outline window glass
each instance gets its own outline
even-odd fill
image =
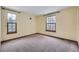
[[[49,16],[51,17],[47,17],[47,25],[46,30],[51,31],[56,31],[56,16]]]
[[[8,32],[8,33],[12,33],[16,32],[16,14],[9,13],[7,14],[8,16],[8,23],[7,24],[8,28],[7,26],[8,30],[7,28]]]

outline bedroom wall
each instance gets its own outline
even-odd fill
[[[0,52],[1,50],[1,42],[2,38],[1,35],[1,6],[0,9]]]
[[[60,13],[57,13],[56,16],[56,32],[51,32],[45,31],[46,29],[46,18],[45,17],[40,15],[41,16],[37,16],[37,21],[36,19],[37,23],[36,21],[37,25],[37,32],[40,33],[41,33],[53,36],[64,38],[72,40],[77,41],[77,36],[76,38],[77,34],[77,31],[76,33],[77,27],[76,29],[77,25],[77,8],[75,7],[71,7],[60,11]]]
[[[77,39],[79,45],[79,6],[77,9]]]
[[[35,24],[36,24],[35,20],[35,16],[31,14],[27,13],[22,13],[24,12],[19,13],[11,12],[13,11],[3,10],[2,8],[2,23],[1,21],[2,25],[2,41],[7,40],[14,38],[20,37],[23,36],[32,34],[36,33],[36,28]],[[7,13],[15,13],[17,16],[17,33],[11,34],[7,34]],[[32,17],[32,20],[28,19],[31,17]]]
[[[0,43],[2,39],[1,36],[1,6],[0,8]]]

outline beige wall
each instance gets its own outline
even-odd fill
[[[79,43],[79,6],[77,9],[77,35],[78,45]]]
[[[1,6],[0,9],[0,52],[1,50],[1,39],[2,41],[1,34]]]
[[[0,8],[0,43],[2,39],[1,36],[1,6]]]
[[[46,20],[44,16],[37,16],[37,21],[36,19],[37,23],[37,31],[38,33],[42,33],[45,34],[59,37],[68,39],[76,41],[77,39],[76,34],[77,36],[77,31],[76,33],[77,27],[76,29],[77,23],[77,8],[75,7],[70,7],[72,8],[68,8],[63,10],[59,13],[56,14],[56,32],[47,32],[45,31],[46,27],[46,22],[45,24]]]
[[[36,28],[35,24],[36,24],[35,20],[35,16],[32,15],[27,13],[16,13],[17,17],[17,33],[11,34],[7,34],[7,13],[10,13],[8,12],[13,13],[14,13],[14,12],[6,10],[2,10],[2,23],[1,21],[2,25],[2,40],[6,40],[18,37],[27,35],[31,34],[36,33]],[[30,17],[32,17],[32,20],[29,20]]]

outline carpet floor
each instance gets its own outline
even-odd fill
[[[42,35],[38,34],[34,34],[36,35],[33,35],[21,38],[8,41],[2,43],[1,46],[2,49],[0,50],[3,52],[78,52],[79,50],[79,49],[76,43],[74,42],[69,41],[55,38]]]

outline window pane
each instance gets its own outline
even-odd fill
[[[54,29],[53,28],[52,23],[51,25],[51,29],[50,30]]]
[[[8,28],[8,32],[12,32],[12,28]]]
[[[56,25],[54,24],[47,24],[47,30],[50,30],[53,31],[51,30],[55,31],[56,29]]]
[[[8,24],[8,28],[12,28],[14,26],[12,24]]]
[[[17,31],[14,29],[16,28],[11,29],[13,30],[13,32]]]
[[[12,27],[15,28],[15,24],[14,23]]]
[[[8,13],[8,22],[12,22],[15,23],[16,21],[16,14],[14,14]]]
[[[55,32],[56,28],[55,29],[56,25],[54,24],[52,24],[52,30],[54,30]]]
[[[47,24],[47,30],[50,30],[51,28],[51,24]]]
[[[9,24],[8,22],[8,32],[15,32],[16,30],[16,24],[15,23],[11,23]]]
[[[50,17],[47,17],[47,23],[48,23],[52,22],[50,21]]]
[[[47,23],[56,23],[56,16],[50,16],[52,17],[47,17]]]

